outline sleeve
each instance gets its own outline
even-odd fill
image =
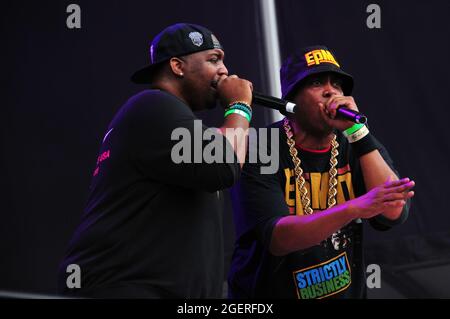
[[[128,118],[129,132],[132,145],[130,155],[138,171],[147,177],[163,183],[177,185],[183,187],[204,190],[212,192],[230,187],[236,182],[240,174],[240,166],[236,154],[227,139],[214,128],[207,128],[201,124],[201,120],[197,119],[187,105],[183,103],[175,97],[163,92],[154,93],[150,91],[129,101],[131,110]],[[202,156],[209,153],[209,157]]]
[[[284,198],[284,193],[281,185],[279,173],[265,174],[261,169],[263,166],[259,160],[257,163],[251,163],[247,160],[243,168],[241,179],[232,189],[231,195],[233,204],[234,220],[237,238],[250,234],[255,237],[267,248],[270,245],[273,229],[275,225],[281,217],[289,215],[289,210]],[[250,145],[247,157],[249,152],[257,152],[255,148]]]
[[[382,215],[379,215],[373,218],[369,219],[370,225],[375,229],[381,231],[385,231],[390,229],[394,226],[399,225],[405,222],[408,217],[409,213],[409,209],[411,201],[408,199],[405,205],[399,218],[395,220],[391,220],[387,218]],[[385,147],[377,140],[374,138],[378,145],[378,149],[381,155],[388,165],[399,178],[399,172],[395,169],[393,161]]]

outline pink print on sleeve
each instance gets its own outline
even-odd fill
[[[110,150],[107,150],[98,156],[97,162],[97,166],[95,170],[94,171],[93,176],[95,177],[99,172],[99,165],[104,161],[110,157]]]

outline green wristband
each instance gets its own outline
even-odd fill
[[[344,135],[346,136],[350,135],[354,133],[360,129],[364,126],[364,124],[360,124],[356,123],[351,127],[349,128],[344,131]]]
[[[251,120],[251,118],[249,114],[241,110],[237,109],[231,109],[227,111],[226,111],[224,115],[225,119],[228,115],[233,114],[238,114],[246,118],[248,121],[249,123]]]

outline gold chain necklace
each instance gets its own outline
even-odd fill
[[[308,192],[305,185],[305,180],[303,176],[303,170],[301,167],[301,162],[297,154],[299,153],[295,147],[295,141],[293,138],[293,133],[287,117],[285,117],[283,123],[284,128],[287,136],[287,142],[294,165],[294,170],[296,178],[296,185],[300,192],[301,200],[305,216],[314,213],[310,205],[310,200],[308,196]],[[330,162],[329,179],[328,202],[328,208],[333,207],[336,203],[336,196],[337,192],[336,188],[337,182],[337,168],[336,170],[339,144],[336,139],[335,133],[331,142],[332,146]]]

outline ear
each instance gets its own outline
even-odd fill
[[[172,57],[169,62],[169,63],[171,70],[175,76],[180,77],[182,77],[184,74],[185,62],[181,59],[176,57]]]

